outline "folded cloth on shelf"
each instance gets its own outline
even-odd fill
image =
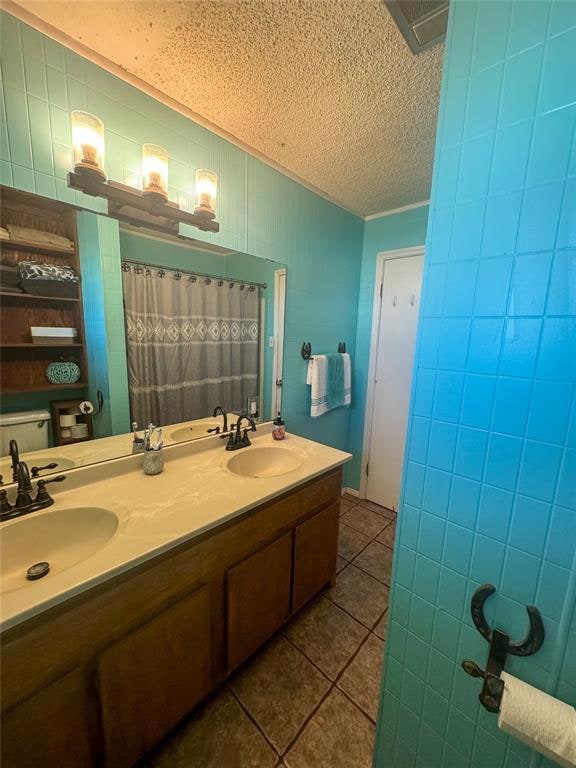
[[[335,408],[351,404],[351,363],[349,353],[339,354],[316,355],[308,362],[307,382],[311,387],[311,405],[310,416],[318,417]]]
[[[8,230],[3,227],[0,226],[0,240],[6,240],[10,238],[10,234],[9,234]]]
[[[78,283],[78,276],[75,270],[70,267],[57,265],[47,264],[31,261],[22,261],[18,263],[19,274],[22,280],[36,280],[66,282]]]
[[[20,280],[19,285],[25,292],[33,295],[52,296],[58,298],[77,298],[79,277],[75,270],[70,267],[40,263],[29,261],[20,261],[18,267]]]
[[[50,232],[8,223],[7,222],[6,227],[12,239],[26,241],[40,245],[50,245],[71,250],[74,250],[74,243],[67,237]]]

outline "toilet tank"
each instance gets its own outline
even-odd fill
[[[20,453],[24,453],[47,448],[49,439],[48,432],[48,425],[51,418],[49,411],[45,410],[18,412],[6,414],[0,414],[0,455],[7,455],[9,451],[9,443],[12,438],[17,441]]]

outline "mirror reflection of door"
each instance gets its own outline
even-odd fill
[[[397,509],[399,498],[414,360],[414,355],[420,300],[423,263],[423,255],[385,260],[377,338],[373,399],[366,491],[367,499],[390,509]]]
[[[276,269],[274,275],[274,317],[273,336],[271,340],[273,347],[272,393],[272,400],[271,417],[274,418],[281,413],[282,405],[283,367],[284,328],[285,308],[286,284],[286,269]]]

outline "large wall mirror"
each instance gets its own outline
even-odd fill
[[[242,412],[251,413],[256,421],[270,421],[281,408],[284,311],[287,273],[285,265],[248,254],[122,225],[115,232],[116,250],[111,258],[105,242],[92,236],[90,228],[82,225],[81,216],[100,217],[9,190],[2,201],[1,259],[0,294],[2,317],[1,473],[5,484],[13,480],[10,440],[17,440],[20,458],[42,475],[132,454],[134,425],[139,436],[150,422],[163,429],[164,445],[208,436],[224,426],[218,405],[229,414],[229,424]],[[108,313],[117,321],[114,332],[103,335]],[[64,254],[67,239],[77,258]],[[37,285],[31,275],[36,271],[45,275]],[[76,328],[74,338],[61,337],[72,328]],[[35,204],[43,215],[31,215]]]

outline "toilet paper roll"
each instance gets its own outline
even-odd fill
[[[503,671],[501,678],[505,684],[498,721],[498,725],[501,729],[562,766],[569,768],[576,768],[576,710],[571,706],[531,686]]]
[[[94,412],[94,408],[93,404],[89,401],[84,401],[79,404],[79,409],[82,414],[91,414]]]
[[[70,427],[76,425],[76,416],[68,414],[60,414],[60,427]]]

